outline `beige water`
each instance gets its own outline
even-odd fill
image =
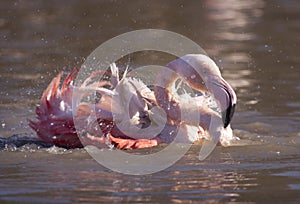
[[[173,166],[163,171],[148,176],[128,176],[110,171],[97,163],[82,149],[66,150],[53,147],[41,148],[35,145],[27,145],[18,148],[0,145],[0,202],[57,203],[93,202],[104,203],[202,203],[237,202],[262,203],[300,203],[300,72],[299,39],[300,23],[300,2],[296,0],[265,1],[261,0],[243,1],[234,0],[226,1],[217,0],[197,1],[190,3],[179,1],[69,1],[65,5],[59,1],[43,2],[35,1],[0,1],[0,8],[0,93],[0,137],[5,138],[15,134],[30,135],[34,132],[27,127],[27,118],[35,118],[34,111],[42,92],[54,76],[61,70],[69,70],[75,66],[79,66],[83,61],[98,45],[115,36],[132,30],[149,28],[164,29],[182,34],[201,45],[222,69],[223,76],[234,88],[238,96],[238,106],[232,124],[235,134],[244,140],[245,146],[218,147],[208,159],[202,162],[197,159],[200,147],[195,145],[182,159]]]

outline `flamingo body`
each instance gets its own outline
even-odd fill
[[[73,70],[60,85],[62,73],[53,79],[42,95],[40,106],[36,108],[37,121],[28,120],[30,127],[36,132],[38,137],[47,143],[66,148],[80,148],[88,144],[100,146],[111,144],[120,149],[132,149],[156,146],[162,143],[169,143],[175,138],[180,126],[186,131],[186,137],[182,141],[194,142],[203,138],[210,139],[209,133],[212,120],[221,121],[213,131],[217,132],[219,141],[224,144],[233,138],[232,131],[229,124],[233,114],[236,101],[236,95],[228,83],[223,79],[217,66],[209,57],[202,55],[187,55],[169,63],[166,67],[174,73],[161,73],[158,78],[158,83],[164,83],[165,88],[156,86],[152,91],[141,81],[127,76],[126,70],[121,79],[118,68],[113,63],[110,70],[111,80],[88,84],[97,73],[94,73],[89,77],[78,88],[73,85],[78,73],[77,69]],[[221,115],[206,104],[207,99],[202,96],[179,95],[172,92],[171,88],[179,77],[192,88],[201,93],[208,93],[214,98],[221,110]],[[83,102],[78,102],[77,107],[73,107],[72,100],[79,89],[84,95],[92,91],[99,93],[101,97],[95,106],[94,112],[90,104]],[[77,123],[87,134],[83,137],[79,137]],[[92,121],[88,119],[91,114],[95,115],[96,120]],[[150,125],[149,131],[142,131]],[[157,112],[156,106],[163,110]],[[76,113],[74,122],[74,108]],[[126,110],[127,104],[130,111]],[[180,120],[181,116],[186,120]],[[160,130],[159,134],[155,133]]]

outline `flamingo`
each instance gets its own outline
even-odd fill
[[[126,69],[121,79],[119,71],[115,64],[111,64],[109,72],[111,80],[102,80],[91,83],[92,79],[103,73],[93,73],[79,86],[73,85],[79,71],[75,69],[68,74],[60,87],[62,73],[53,79],[42,95],[40,106],[36,107],[37,121],[29,120],[29,125],[41,140],[47,143],[66,148],[80,148],[89,144],[100,146],[112,145],[119,149],[132,149],[152,147],[164,143],[170,143],[174,138],[180,126],[186,131],[186,137],[182,140],[193,142],[203,139],[216,139],[223,145],[227,145],[234,138],[230,124],[234,111],[237,99],[236,95],[233,89],[222,77],[218,66],[207,56],[199,54],[188,54],[167,64],[166,69],[162,69],[156,82],[164,86],[156,86],[152,89],[148,88],[142,81],[129,76]],[[178,94],[173,90],[178,79],[183,81],[198,93],[194,96],[187,94]],[[90,103],[78,101],[74,104],[71,97],[83,97],[93,92],[97,92],[101,96],[95,104],[94,111]],[[208,105],[209,98],[215,100],[222,114],[220,114]],[[183,121],[179,119],[182,113],[190,113]],[[210,130],[211,120],[218,121],[217,125]],[[142,129],[149,126],[154,130],[146,133]],[[129,104],[128,118],[121,117],[127,114],[125,104]],[[217,134],[217,138],[212,138],[211,131]],[[138,131],[132,131],[131,127],[138,127]],[[84,136],[78,135],[80,131],[85,132]],[[153,107],[158,107],[164,111],[159,111]],[[91,115],[95,116],[93,120],[89,120]],[[125,132],[122,127],[129,127]],[[159,129],[160,133],[156,134]],[[122,125],[117,125],[126,122]]]

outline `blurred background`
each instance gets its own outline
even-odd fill
[[[27,124],[27,118],[35,118],[35,107],[39,102],[42,93],[53,77],[61,70],[69,71],[74,67],[79,67],[90,53],[102,43],[120,34],[134,30],[151,28],[168,30],[184,35],[200,45],[216,62],[220,66],[223,76],[235,88],[238,98],[238,105],[232,124],[236,135],[255,141],[268,141],[269,147],[256,147],[244,154],[245,148],[235,149],[236,155],[245,155],[238,163],[242,163],[256,156],[260,150],[266,148],[260,155],[269,155],[270,163],[277,157],[279,166],[275,166],[270,174],[263,170],[267,162],[264,157],[259,157],[255,162],[259,166],[245,175],[240,173],[226,169],[218,176],[230,183],[232,178],[237,185],[221,188],[212,200],[217,202],[224,199],[234,201],[257,201],[263,195],[273,195],[274,189],[282,193],[276,196],[296,201],[300,199],[295,193],[300,190],[299,146],[300,140],[300,47],[300,0],[253,0],[249,1],[235,0],[216,0],[184,1],[173,0],[161,1],[124,1],[120,0],[100,1],[92,0],[48,1],[37,0],[27,1],[0,0],[0,137],[6,137],[20,133],[32,133]],[[205,192],[189,192],[192,194],[177,194],[173,192],[186,192],[196,184],[176,183],[179,187],[174,189],[164,188],[160,191],[169,196],[164,197],[166,202],[190,202],[194,199],[209,197]],[[118,195],[116,201],[138,201],[133,198],[127,199],[129,195],[137,195],[141,186],[136,179],[134,184],[128,180],[127,193]],[[10,161],[19,157],[8,152],[1,153],[3,173],[10,174],[11,172],[3,167],[6,161],[6,166],[13,165]],[[162,198],[160,194],[143,193],[141,198],[153,202],[158,201]],[[214,181],[208,179],[203,189],[212,190],[215,186],[208,185]],[[120,176],[103,170],[102,175],[114,176],[123,182]],[[256,194],[249,194],[242,196],[241,190],[255,190]],[[158,181],[158,186],[152,185],[149,179],[148,188],[159,188],[164,185]],[[250,183],[249,176],[258,182],[250,188]],[[189,172],[188,177],[198,178],[199,174]],[[240,180],[235,178],[241,178],[243,184],[248,182],[249,186],[238,186]],[[113,191],[123,191],[117,184]],[[62,201],[72,201],[66,194]],[[276,174],[287,179],[278,181]],[[129,187],[137,185],[137,189],[131,191]],[[266,180],[254,175],[265,175]],[[105,184],[98,183],[94,190]],[[108,180],[106,184],[110,185],[112,180]],[[15,190],[13,183],[10,190]],[[171,197],[172,192],[178,197]],[[202,187],[195,186],[194,190]],[[279,163],[288,165],[283,167]],[[285,152],[287,156],[281,156]],[[70,170],[66,167],[66,173]]]

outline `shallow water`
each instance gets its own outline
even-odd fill
[[[16,148],[12,145],[1,146],[0,159],[0,201],[4,203],[17,202],[58,203],[90,202],[111,203],[159,203],[224,202],[275,203],[289,202],[298,203],[300,199],[300,89],[299,58],[300,4],[297,0],[265,1],[261,0],[243,1],[233,0],[227,1],[215,0],[199,1],[188,4],[180,1],[141,1],[137,2],[123,1],[103,1],[71,1],[64,5],[58,1],[45,2],[39,1],[0,1],[0,8],[0,76],[1,94],[0,113],[0,137],[4,138],[16,134],[24,133],[30,136],[33,132],[28,127],[26,118],[35,118],[34,111],[42,92],[54,76],[61,70],[69,70],[75,66],[79,66],[84,60],[98,45],[115,36],[132,30],[148,28],[165,29],[182,34],[201,45],[222,69],[223,76],[234,88],[238,96],[238,106],[232,124],[235,134],[245,141],[244,146],[218,147],[208,159],[202,162],[197,158],[200,147],[196,145],[177,163],[164,171],[144,176],[129,176],[113,172],[101,166],[82,149],[66,150],[54,147],[41,147],[31,144]],[[161,60],[154,56],[151,60]]]

